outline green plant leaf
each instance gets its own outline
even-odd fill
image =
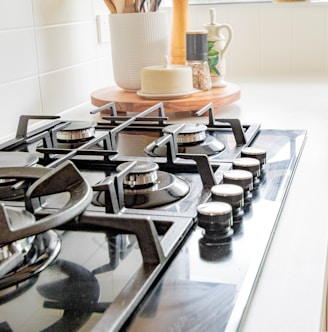
[[[214,57],[212,57],[208,58],[209,65],[210,67],[212,66],[216,66],[218,64],[219,60],[218,56]]]
[[[210,49],[209,51],[208,49],[208,56],[218,56],[219,54],[219,52],[214,49]]]
[[[208,49],[210,49],[214,47],[215,42],[211,41],[208,41]]]
[[[219,62],[219,57],[215,57],[214,60],[216,60],[212,63],[216,66],[217,66]]]
[[[217,76],[221,75],[219,71],[216,67],[210,67],[210,74],[213,76]]]

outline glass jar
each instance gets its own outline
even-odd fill
[[[193,88],[199,90],[206,91],[211,89],[212,87],[210,71],[208,61],[207,30],[190,30],[186,32],[186,49],[187,47],[186,56],[187,64],[192,68],[193,84]]]

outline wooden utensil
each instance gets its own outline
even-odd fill
[[[127,13],[131,13],[136,12],[135,7],[135,0],[125,0],[124,12]]]
[[[105,3],[107,7],[111,13],[116,13],[116,8],[112,1],[110,0],[104,0]]]
[[[160,1],[158,0],[151,0],[150,7],[149,11],[154,12],[158,10],[159,5]]]
[[[141,4],[141,0],[135,0],[135,5],[134,3],[135,8],[135,12],[140,12]]]
[[[145,4],[145,0],[141,0],[140,3],[139,8],[139,12],[145,11],[144,4]]]
[[[112,0],[114,3],[117,13],[123,13],[124,11],[125,4],[125,0]]]

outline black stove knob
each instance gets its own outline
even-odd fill
[[[237,169],[233,169],[223,173],[223,183],[233,184],[238,185],[242,187],[244,191],[244,205],[246,209],[251,203],[252,198],[253,182],[253,175],[251,172],[244,170]]]
[[[252,173],[253,177],[253,183],[255,189],[259,186],[261,171],[260,166],[260,162],[259,160],[255,158],[245,157],[240,157],[242,158],[238,158],[233,161],[233,168],[235,169],[239,169],[248,171]]]
[[[242,219],[244,213],[243,209],[244,203],[244,191],[242,187],[238,185],[232,184],[219,184],[211,187],[211,192],[213,201],[225,202],[232,206],[233,218],[233,223],[239,223]]]
[[[262,174],[264,170],[264,166],[266,163],[266,152],[265,150],[261,148],[251,147],[246,147],[241,150],[241,157],[249,157],[258,159],[260,163],[261,172]]]
[[[205,229],[204,237],[213,241],[215,240],[219,241],[226,238],[231,236],[233,232],[232,227],[233,223],[232,214],[232,208],[230,204],[222,202],[209,202],[198,205],[197,209],[198,225],[199,226]]]

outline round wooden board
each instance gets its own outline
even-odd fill
[[[168,99],[147,99],[139,96],[134,92],[128,92],[116,86],[108,87],[92,92],[91,99],[92,104],[98,107],[102,106],[110,102],[115,102],[117,111],[122,112],[140,112],[153,105],[160,102],[163,102],[165,112],[197,111],[212,102],[215,110],[220,106],[230,104],[240,99],[240,90],[239,86],[233,83],[227,82],[227,86],[220,88],[213,88],[209,91],[196,93],[184,98]]]

